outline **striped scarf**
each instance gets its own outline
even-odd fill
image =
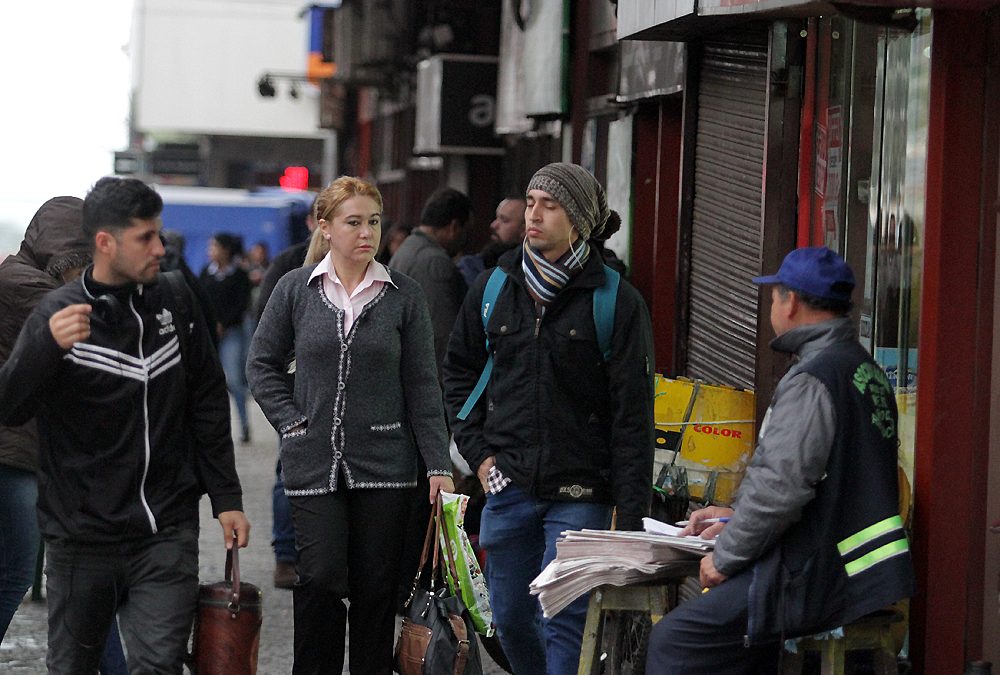
[[[586,241],[581,237],[574,242],[566,253],[554,262],[550,262],[536,249],[530,246],[526,237],[523,246],[522,266],[528,291],[535,301],[543,307],[549,305],[576,274],[582,270],[589,256],[590,248]]]

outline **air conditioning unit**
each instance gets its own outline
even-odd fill
[[[497,57],[488,56],[445,54],[438,54],[417,63],[417,91],[414,154],[432,154],[501,155],[505,152],[500,140],[494,133],[496,106]]]

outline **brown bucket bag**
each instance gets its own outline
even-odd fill
[[[238,547],[234,536],[233,547],[227,550],[224,581],[200,585],[197,610],[193,628],[192,649],[187,661],[188,667],[194,675],[256,675],[260,633],[262,621],[261,591],[256,585],[240,581]]]

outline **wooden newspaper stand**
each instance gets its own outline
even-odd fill
[[[751,455],[754,444],[754,392],[684,378],[672,379],[657,375],[655,379],[655,404],[656,444],[654,452],[654,486],[670,466],[682,467],[688,478],[689,495],[692,500],[726,505],[730,503]],[[668,574],[643,583],[624,586],[603,585],[591,592],[583,639],[578,675],[615,675],[631,671],[630,665],[644,665],[649,629],[686,596],[683,585],[685,578],[698,576],[699,560],[679,562]],[[694,583],[691,592],[698,592]]]

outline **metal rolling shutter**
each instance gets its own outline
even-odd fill
[[[688,311],[687,375],[716,383],[753,389],[756,353],[757,289],[748,279],[760,274],[763,175],[768,48],[766,31],[727,41],[705,42],[698,99]]]

